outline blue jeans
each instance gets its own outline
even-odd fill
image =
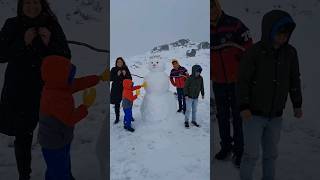
[[[179,110],[187,111],[186,110],[186,102],[184,94],[184,89],[182,88],[177,88],[177,92],[179,105]]]
[[[125,115],[124,116],[124,126],[127,127],[131,127],[131,122],[133,119],[132,112],[132,108],[126,108],[128,109],[123,109]]]
[[[198,103],[198,99],[186,98],[186,106],[185,121],[188,122],[189,120],[189,118],[192,111],[192,121],[196,121],[196,116]]]
[[[72,179],[71,170],[70,146],[70,145],[70,144],[60,149],[48,149],[42,148],[42,152],[47,166],[47,168],[45,176],[45,180],[68,180]]]
[[[242,161],[240,171],[241,180],[253,180],[253,172],[257,161],[259,157],[260,146],[262,146],[263,161],[263,180],[275,180],[275,167],[276,161],[278,154],[278,145],[280,138],[280,134],[282,126],[282,118],[266,118],[258,116],[253,116],[249,121],[243,122],[244,142],[244,152]]]

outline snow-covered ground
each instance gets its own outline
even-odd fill
[[[303,1],[295,0],[271,0],[267,1],[259,0],[241,0],[237,1],[231,0],[220,1],[225,12],[242,20],[250,29],[255,42],[259,40],[261,32],[260,26],[263,14],[272,9],[279,8],[286,10],[292,15],[297,24],[297,27],[291,39],[291,43],[297,48],[300,61],[300,67],[302,76],[303,92],[303,101],[304,118],[300,120],[293,118],[291,103],[287,105],[279,149],[279,157],[277,167],[277,179],[286,180],[314,180],[319,179],[320,175],[318,166],[320,159],[320,123],[318,114],[320,103],[320,87],[318,77],[320,76],[318,56],[320,47],[319,43],[320,39],[319,33],[320,27],[318,22],[320,18],[320,0],[314,0]],[[223,179],[234,180],[239,180],[239,171],[233,167],[231,161],[214,161],[214,179],[217,180]],[[215,139],[215,153],[220,149],[219,142],[218,128],[215,121],[214,127]],[[261,164],[259,161],[256,171],[254,179],[261,179]]]
[[[150,52],[137,56],[124,58],[132,74],[144,77],[149,72],[146,63],[149,58],[158,58],[166,63],[166,73],[169,75],[171,68],[171,58],[177,58],[181,65],[187,68],[189,73],[191,73],[191,67],[196,64],[202,65],[203,69],[202,76],[204,77],[206,98],[199,100],[198,115],[198,121],[201,126],[200,128],[192,127],[189,129],[184,128],[184,118],[183,114],[177,114],[172,118],[159,122],[151,122],[147,120],[141,121],[140,107],[145,92],[143,89],[141,95],[134,103],[133,112],[135,120],[133,124],[136,130],[133,134],[123,129],[123,124],[112,125],[115,118],[113,106],[110,107],[111,116],[110,123],[110,151],[111,179],[114,180],[174,180],[178,179],[191,180],[209,180],[210,170],[209,171],[210,143],[210,134],[209,87],[209,75],[210,71],[209,64],[209,50],[202,49],[198,51],[196,57],[188,58],[186,56],[187,49],[195,48],[194,44],[186,47],[170,47],[170,51],[164,51],[153,54]],[[143,79],[135,76],[133,76],[134,85],[142,84]],[[170,91],[175,92],[175,89],[171,84]],[[114,66],[115,57],[111,61],[111,66]],[[121,119],[123,119],[123,113],[121,110]]]
[[[108,41],[109,31],[107,24],[108,19],[106,9],[107,2],[103,0],[93,0],[89,1],[85,0],[55,1],[51,0],[49,1],[61,24],[68,39],[85,42],[97,47],[105,49],[108,45]],[[76,179],[83,180],[96,180],[100,178],[99,165],[96,155],[96,142],[103,124],[106,119],[106,111],[108,110],[106,104],[106,99],[108,95],[108,85],[102,83],[97,86],[97,100],[95,104],[90,110],[88,117],[83,120],[76,126],[74,139],[71,152],[73,165],[72,170]],[[92,74],[99,74],[108,66],[108,59],[106,54],[102,53],[97,53],[86,48],[70,45],[73,57],[72,61],[77,67],[77,76]],[[13,139],[0,134],[0,179],[18,179],[14,154],[14,150],[12,146]],[[37,180],[44,179],[44,172],[46,167],[42,156],[40,146],[36,142],[36,137],[37,131],[35,131],[35,135],[33,148],[32,175],[32,179]],[[0,0],[0,24],[1,28],[6,18],[15,16],[16,0]],[[0,88],[2,89],[5,68],[6,64],[0,64]],[[81,92],[75,95],[77,104],[81,103]],[[81,13],[73,13],[80,9]],[[107,151],[104,155],[107,156]]]

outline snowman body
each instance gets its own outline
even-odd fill
[[[176,105],[175,98],[172,92],[169,91],[169,85],[170,85],[168,76],[165,72],[165,67],[164,63],[156,59],[148,61],[148,68],[150,72],[145,76],[144,80],[147,84],[146,91],[141,107],[141,112],[143,120],[148,121],[160,121],[165,120],[171,117],[175,114]]]

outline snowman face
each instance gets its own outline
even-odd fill
[[[165,66],[163,62],[157,59],[152,59],[154,60],[150,60],[148,63],[148,67],[151,72],[163,72],[165,70]]]

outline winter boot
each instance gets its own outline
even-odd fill
[[[200,127],[200,125],[196,123],[198,122],[194,121],[191,121],[192,124],[197,127]]]
[[[215,156],[216,159],[219,160],[224,160],[230,156],[231,154],[231,150],[223,149],[221,149]]]
[[[124,126],[124,130],[125,129],[130,132],[134,132],[136,130],[134,128],[130,127]]]
[[[119,116],[116,116],[116,121],[115,119],[114,124],[118,124],[120,121],[120,120]]]
[[[235,167],[240,168],[241,161],[242,157],[242,155],[238,155],[234,154],[232,160],[233,158],[233,163]]]
[[[189,128],[189,122],[186,121],[185,123],[185,127],[188,128]]]

